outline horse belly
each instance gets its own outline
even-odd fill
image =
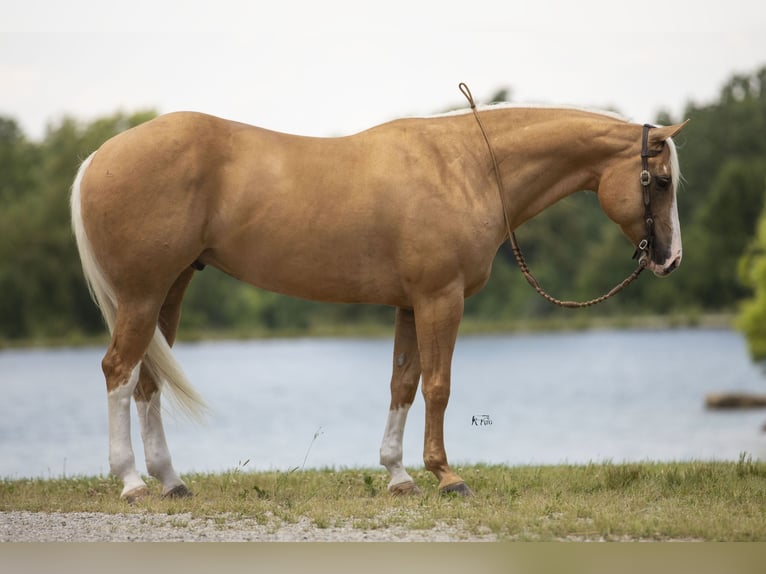
[[[334,234],[313,234],[308,231],[284,226],[279,229],[270,226],[255,233],[241,235],[212,250],[209,263],[241,280],[269,291],[316,301],[333,302],[382,304],[401,306],[407,304],[407,298],[388,245],[384,241],[370,242],[357,237]]]

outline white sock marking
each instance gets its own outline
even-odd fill
[[[173,468],[171,457],[167,444],[162,421],[160,391],[154,393],[149,401],[136,401],[137,408],[145,454],[148,473],[158,479],[163,486],[163,494],[166,494],[175,488],[184,484]]]
[[[390,488],[395,485],[413,481],[412,477],[407,473],[402,463],[403,451],[403,434],[410,405],[405,405],[397,409],[390,410],[383,439],[380,450],[380,463],[386,467],[391,477],[388,487]]]
[[[132,371],[127,382],[108,392],[109,458],[111,472],[123,482],[124,487],[122,492],[123,496],[136,489],[146,486],[136,470],[134,454],[131,443],[130,420],[130,408],[132,393],[138,381],[140,366],[140,362]]]

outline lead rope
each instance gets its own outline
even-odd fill
[[[468,101],[471,109],[478,124],[488,149],[492,162],[506,226],[512,251],[519,267],[526,280],[540,296],[555,305],[568,308],[584,308],[598,304],[614,296],[638,278],[641,273],[645,268],[647,263],[643,257],[640,261],[639,265],[629,276],[604,295],[584,302],[560,300],[547,293],[540,285],[529,269],[511,227],[503,193],[504,187],[495,154],[483,124],[481,120],[470,90],[466,84],[461,82],[459,88]]]

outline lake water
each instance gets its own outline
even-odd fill
[[[743,337],[729,330],[673,330],[665,331],[596,331],[577,333],[461,337],[454,358],[452,392],[444,430],[451,463],[553,464],[613,461],[736,460],[743,451],[758,459],[766,459],[765,411],[710,412],[703,407],[706,393],[733,390],[766,393],[766,377],[748,358]],[[229,470],[243,465],[252,470],[336,467],[377,467],[379,446],[387,416],[392,340],[292,339],[178,344],[176,352],[180,362],[213,411],[203,426],[166,416],[168,441],[179,472]],[[103,348],[60,350],[0,350],[0,478],[49,477],[108,474],[105,388],[100,369]],[[422,467],[423,398],[418,394],[405,433],[404,457],[406,465]],[[137,460],[144,460],[134,416],[134,444]]]

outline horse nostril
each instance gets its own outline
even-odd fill
[[[664,264],[660,266],[655,267],[654,274],[661,277],[666,277],[677,268],[680,266],[681,261],[681,257],[680,255],[676,257],[669,263]]]

